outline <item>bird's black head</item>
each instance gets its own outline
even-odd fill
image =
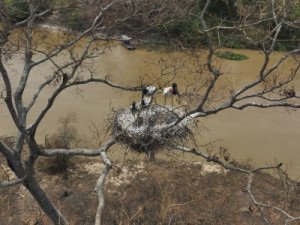
[[[172,85],[173,90],[173,94],[176,95],[178,95],[180,97],[179,91],[178,90],[177,85],[178,84],[174,83]]]

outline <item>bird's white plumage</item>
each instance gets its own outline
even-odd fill
[[[163,93],[164,98],[165,102],[164,100],[164,106],[166,103],[166,101],[168,97],[171,97],[172,101],[172,108],[173,106],[173,99],[174,95],[178,95],[180,98],[180,95],[177,88],[177,84],[175,82],[174,84],[173,82],[172,87],[170,87],[164,88]]]
[[[144,96],[153,96],[157,91],[157,87],[151,86],[147,86],[149,87],[145,87],[145,91],[146,90],[144,94]]]
[[[152,94],[156,93],[157,89],[157,87],[151,86],[148,87],[148,92]]]
[[[164,88],[163,92],[164,100],[164,104],[165,106],[168,97],[171,97],[172,99],[172,106],[173,104],[173,96],[174,96],[172,92],[173,88],[171,87],[166,87],[168,88]]]
[[[172,91],[172,87],[166,87],[168,88],[164,88],[163,93],[163,95],[165,98],[173,96],[171,89]]]

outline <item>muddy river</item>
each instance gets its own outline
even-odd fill
[[[201,131],[197,138],[200,144],[205,144],[214,141],[217,146],[226,146],[234,159],[243,160],[250,159],[258,166],[282,161],[292,176],[297,179],[300,177],[300,151],[299,147],[300,135],[300,111],[289,111],[277,108],[269,109],[248,108],[242,111],[229,109],[208,117],[200,119],[201,125]],[[37,132],[37,140],[43,144],[45,136],[56,131],[59,118],[63,117],[72,112],[76,114],[76,121],[75,126],[79,135],[86,138],[90,144],[96,145],[98,139],[90,133],[95,127],[101,132],[102,142],[109,138],[109,134],[104,137],[107,129],[107,117],[111,114],[111,110],[129,106],[132,101],[140,98],[140,93],[130,92],[112,88],[102,84],[90,84],[68,89],[58,97],[54,105],[41,124]],[[113,82],[125,85],[137,85],[139,81],[148,81],[159,74],[164,63],[179,63],[187,57],[184,53],[172,53],[165,51],[138,48],[134,51],[129,51],[116,42],[112,47],[106,49],[105,54],[96,59],[91,66],[97,77],[104,77],[108,75]],[[221,68],[224,74],[219,84],[221,89],[223,84],[235,88],[255,79],[264,59],[260,51],[242,50],[236,51],[249,56],[249,60],[238,61],[217,60],[215,65]],[[48,63],[38,68],[33,70],[24,95],[25,102],[29,101],[39,84],[54,71]],[[15,130],[3,101],[0,106],[0,135],[15,135]],[[22,59],[20,55],[16,55],[6,64],[11,76],[13,87],[15,88],[22,70]],[[55,89],[49,85],[42,93],[29,115],[28,124],[34,120],[47,101],[49,94]],[[178,84],[179,91],[184,92],[186,81],[190,78],[187,71],[179,70],[175,79]],[[116,146],[114,158],[123,160],[124,152],[121,146]],[[278,72],[283,73],[290,69],[290,64],[280,68]],[[199,60],[204,63],[206,51],[199,53]],[[184,155],[183,158],[190,161],[195,160],[193,156]],[[157,96],[157,103],[163,104],[162,96]],[[275,59],[280,57],[280,53],[272,55]],[[41,57],[34,54],[34,59]],[[55,60],[64,60],[64,56],[60,58]],[[1,79],[0,86],[4,87]],[[186,104],[183,99],[181,104]],[[99,50],[103,47],[99,44]],[[167,157],[163,155],[158,157]]]

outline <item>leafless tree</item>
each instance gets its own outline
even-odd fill
[[[104,54],[106,45],[101,49],[96,49],[92,44],[103,37],[98,33],[105,30],[105,25],[112,25],[105,20],[108,11],[112,10],[116,4],[123,5],[133,4],[133,16],[138,16],[151,25],[158,22],[151,17],[152,13],[169,12],[171,8],[162,1],[157,1],[156,8],[152,8],[152,4],[146,4],[153,10],[146,12],[141,12],[141,3],[131,1],[127,2],[114,0],[105,4],[100,1],[81,2],[84,4],[93,4],[97,10],[90,26],[85,30],[74,35],[62,38],[62,42],[54,46],[47,46],[46,50],[36,43],[33,35],[37,20],[48,15],[52,10],[48,8],[40,11],[39,1],[28,0],[29,16],[24,20],[14,23],[9,20],[6,3],[0,1],[0,14],[2,26],[0,37],[1,50],[0,71],[5,89],[1,94],[18,132],[14,146],[10,148],[0,141],[0,152],[5,156],[11,169],[15,172],[17,179],[9,182],[1,182],[0,186],[8,186],[22,183],[25,186],[45,213],[50,217],[54,224],[68,224],[65,218],[50,200],[39,185],[34,173],[34,164],[39,156],[70,156],[74,155],[95,156],[101,155],[105,168],[98,180],[95,190],[99,197],[99,204],[96,213],[95,224],[101,224],[101,216],[104,205],[104,199],[102,190],[103,184],[112,164],[106,154],[107,150],[116,143],[117,139],[113,138],[100,148],[95,150],[85,149],[42,149],[37,143],[35,137],[37,128],[53,105],[57,97],[67,88],[90,83],[99,83],[123,90],[130,91],[142,91],[142,86],[125,87],[111,82],[108,77],[98,78],[92,68],[88,68],[89,76],[81,76],[80,69],[84,68],[92,59]],[[299,21],[288,21],[289,9],[293,1],[279,1],[271,0],[271,7],[269,13],[264,13],[254,19],[249,12],[244,12],[244,16],[240,24],[230,27],[221,24],[209,28],[206,23],[207,9],[211,1],[207,0],[200,15],[190,12],[190,16],[197,18],[202,25],[203,31],[206,36],[208,50],[207,61],[205,65],[206,73],[198,72],[203,82],[198,87],[199,92],[196,98],[192,95],[195,105],[188,105],[186,112],[181,115],[173,122],[163,128],[175,130],[178,128],[187,126],[188,122],[203,117],[218,113],[226,109],[236,109],[241,110],[247,107],[257,107],[261,108],[278,107],[299,108],[297,91],[292,85],[299,72],[300,64],[299,58],[300,48],[298,47],[285,53],[278,61],[271,65],[270,60],[280,33],[284,26],[292,26],[299,29]],[[221,30],[238,30],[243,33],[245,38],[261,46],[265,57],[256,80],[250,82],[237,90],[233,89],[229,90],[226,99],[218,102],[211,101],[215,95],[214,89],[222,73],[212,62],[215,50],[210,33]],[[23,40],[25,46],[21,46],[24,56],[24,64],[17,88],[13,90],[11,83],[11,78],[6,67],[6,61],[13,57],[16,45],[8,40],[14,29],[25,26]],[[247,190],[253,201],[262,213],[266,223],[270,222],[263,212],[263,207],[272,207],[287,217],[286,223],[300,219],[292,216],[282,209],[258,202],[251,191],[252,176],[256,172],[265,168],[260,168],[253,170],[247,170],[229,166],[215,158],[211,158],[195,150],[179,146],[172,146],[176,149],[194,153],[219,164],[229,169],[248,174],[249,178]],[[23,94],[26,89],[28,80],[34,68],[38,68],[44,63],[51,63],[54,69],[51,74],[37,89],[30,102],[26,105],[23,100]],[[49,97],[47,103],[31,124],[27,124],[27,116],[39,97],[41,92],[47,85],[53,85],[54,91]],[[275,26],[260,40],[254,40],[248,35],[247,30],[261,24],[266,21],[272,21]],[[295,61],[295,67],[287,74],[275,76],[275,72],[278,67],[291,57]],[[169,74],[171,70],[162,68],[161,73],[146,85],[151,85],[164,75]],[[83,51],[79,54],[75,52],[73,47],[80,42],[85,38]],[[58,62],[55,57],[61,54],[65,55],[66,62]],[[23,160],[24,144],[28,147],[29,155]],[[117,22],[127,21],[129,17],[119,18]],[[173,72],[181,65],[173,66]],[[281,168],[277,166],[270,168]],[[190,93],[185,93],[187,97]],[[59,6],[63,8],[67,6]]]
[[[129,91],[142,91],[142,86],[123,87],[110,81],[108,75],[103,78],[96,76],[92,67],[88,67],[89,76],[82,77],[80,73],[81,69],[87,68],[87,65],[91,65],[91,60],[103,54],[108,45],[104,44],[102,49],[97,49],[93,44],[96,40],[108,39],[108,37],[100,34],[105,30],[105,25],[111,25],[106,19],[109,11],[114,11],[114,7],[123,1],[73,1],[68,4],[50,6],[44,9],[41,4],[45,1],[37,1],[30,0],[21,2],[28,5],[28,16],[23,20],[16,22],[9,14],[10,7],[13,7],[14,1],[11,5],[3,1],[0,2],[1,31],[0,38],[1,46],[0,71],[4,87],[1,93],[1,97],[4,101],[18,131],[14,145],[11,149],[0,140],[0,151],[5,157],[10,168],[15,172],[17,179],[9,182],[1,182],[0,186],[8,186],[21,183],[25,186],[45,213],[50,217],[54,224],[68,224],[65,218],[50,200],[40,186],[35,176],[34,169],[34,164],[39,156],[51,156],[55,155],[66,156],[77,155],[94,156],[101,155],[106,167],[104,171],[100,177],[95,189],[99,196],[99,205],[96,216],[96,224],[100,224],[103,205],[102,185],[108,172],[112,165],[106,155],[106,151],[117,141],[114,139],[110,140],[102,147],[96,150],[80,149],[66,150],[68,149],[59,149],[55,151],[50,151],[42,149],[37,143],[35,137],[37,128],[53,105],[57,97],[61,93],[67,88],[90,83],[101,83],[111,87]],[[76,2],[79,7],[86,7],[93,8],[94,17],[91,21],[90,25],[85,24],[86,29],[75,34],[66,29],[58,43],[48,44],[46,40],[41,44],[36,41],[34,35],[34,31],[38,29],[37,24],[41,19],[46,17],[57,11],[73,7]],[[44,82],[39,85],[28,104],[25,104],[23,98],[32,70],[46,63],[50,63],[54,69],[49,74]],[[7,61],[20,52],[24,54],[24,63],[22,72],[16,89],[12,89],[11,77],[7,69]],[[54,89],[45,106],[38,114],[34,121],[30,124],[27,123],[27,117],[38,99],[41,93],[47,85],[52,85]],[[19,27],[21,39],[16,43],[10,38]],[[84,44],[82,53],[75,53],[74,48],[81,40]],[[28,158],[22,158],[25,142],[28,148],[29,152]],[[160,74],[152,82],[152,83],[165,74],[171,73],[167,70],[162,69]],[[55,58],[60,55],[63,55],[67,61],[61,62]],[[63,35],[70,32],[70,35]],[[176,70],[176,66],[172,69]]]
[[[58,95],[64,90],[75,85],[97,82],[126,90],[139,90],[139,87],[122,87],[112,83],[106,78],[94,78],[92,70],[90,73],[90,77],[86,79],[80,79],[78,73],[79,68],[83,66],[84,61],[98,56],[104,53],[104,48],[96,53],[91,46],[93,42],[97,39],[96,33],[103,27],[103,15],[118,1],[112,1],[105,5],[98,1],[93,2],[98,9],[98,12],[89,28],[62,43],[47,51],[40,50],[36,44],[33,35],[37,20],[51,12],[51,8],[41,11],[39,9],[39,2],[33,1],[28,1],[30,13],[29,17],[22,21],[15,23],[10,22],[7,10],[10,7],[1,0],[0,11],[2,25],[1,36],[1,53],[0,68],[1,76],[5,86],[5,90],[2,96],[10,113],[15,125],[18,129],[15,145],[11,149],[2,142],[0,144],[1,153],[7,158],[8,163],[18,178],[17,180],[1,184],[1,186],[6,186],[22,182],[46,214],[50,217],[54,224],[68,224],[64,217],[49,199],[39,185],[35,177],[33,165],[39,156],[48,154],[42,153],[35,139],[35,132],[40,123],[52,106]],[[25,41],[24,52],[24,66],[16,91],[12,89],[10,77],[6,69],[5,63],[5,59],[11,57],[14,52],[10,49],[9,36],[13,29],[26,26],[24,36]],[[46,62],[51,62],[56,69],[53,72],[37,89],[29,104],[25,105],[23,99],[23,93],[26,88],[28,79],[32,70]],[[55,86],[53,93],[49,97],[48,102],[32,124],[27,125],[27,115],[32,108],[45,86],[51,84]],[[62,155],[82,154],[85,155],[102,155],[105,160],[105,152],[116,140],[111,140],[101,149],[94,151],[85,150],[71,151],[61,151]],[[81,55],[77,55],[72,51],[72,47],[89,34],[89,38]],[[70,60],[64,63],[57,62],[55,57],[60,54],[67,54]],[[22,154],[24,143],[26,143],[29,149],[29,155],[22,164]],[[98,184],[96,189],[99,194],[100,200],[102,199],[101,189]],[[33,54],[40,54],[38,59],[33,60]],[[107,163],[107,173],[112,164]],[[98,183],[101,184],[102,175]]]

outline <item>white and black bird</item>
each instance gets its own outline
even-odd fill
[[[172,108],[173,106],[173,98],[175,95],[179,95],[178,96],[180,99],[180,95],[178,90],[177,85],[178,84],[174,83],[173,82],[172,87],[170,87],[164,88],[163,92],[164,100],[164,106],[166,103],[166,101],[168,97],[171,97],[172,99]]]
[[[153,86],[149,86],[147,87],[143,87],[142,92],[142,99],[144,99],[144,97],[151,97],[151,102],[158,89],[158,88]]]
[[[142,99],[141,102],[138,103],[138,108],[142,114],[146,109],[146,112],[151,104],[152,100],[153,99],[148,98],[144,98],[146,99]]]

